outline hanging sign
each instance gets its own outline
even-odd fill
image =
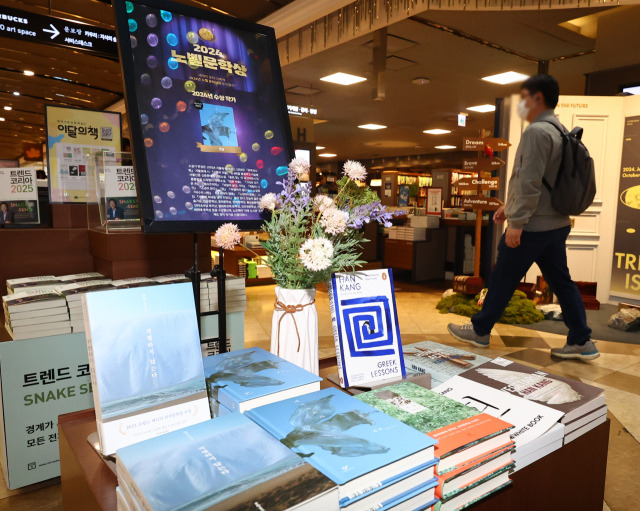
[[[500,177],[482,178],[473,177],[471,178],[461,178],[454,184],[462,190],[477,190],[479,186],[481,190],[486,190],[495,191],[499,190],[500,182]]]
[[[494,197],[472,196],[462,197],[462,202],[461,207],[465,209],[486,210],[496,210],[504,205],[500,200]]]
[[[494,152],[499,152],[508,148],[511,144],[503,138],[495,138],[465,137],[463,140],[463,151],[484,151],[485,146],[490,147]]]
[[[496,157],[491,158],[467,158],[463,159],[462,166],[462,171],[472,171],[476,172],[481,171],[491,171],[496,170],[506,163],[506,162]]]

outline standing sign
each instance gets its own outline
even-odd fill
[[[104,166],[105,180],[106,216],[108,220],[139,220],[138,202],[136,188],[134,170],[132,166]],[[111,201],[115,202],[115,210],[117,214],[109,216],[109,209],[112,209]]]
[[[224,222],[239,222],[242,228],[259,228],[264,218],[259,206],[260,195],[282,189],[276,183],[285,179],[288,172],[287,166],[294,152],[274,31],[270,28],[171,2],[154,0],[114,1],[125,87],[144,227],[147,232],[211,231]]]
[[[60,475],[60,457],[58,439],[58,415],[94,407],[85,335],[81,333],[57,336],[0,343],[1,404],[0,409],[0,460],[9,489],[14,489],[56,477]]]
[[[31,42],[61,46],[78,50],[82,50],[102,56],[117,58],[117,44],[114,31],[107,29],[16,9],[0,6],[0,36]]]
[[[623,144],[621,170],[619,180],[619,195],[615,233],[611,282],[611,293],[616,296],[640,300],[640,153],[640,116],[626,117]]]
[[[49,194],[51,203],[87,203],[88,189],[92,190],[94,185],[87,177],[88,160],[94,152],[105,152],[110,154],[121,151],[121,117],[119,113],[59,107],[46,105],[46,122],[48,145],[47,155],[49,172]]]
[[[39,208],[36,175],[36,171],[31,168],[6,168],[0,170],[0,215],[0,225],[5,224],[39,224]]]

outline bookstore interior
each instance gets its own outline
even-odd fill
[[[131,511],[421,511],[490,510],[637,511],[640,507],[640,242],[640,1],[570,0],[487,2],[404,0],[147,0],[23,1],[0,5],[0,280],[3,326],[0,339],[0,510]],[[481,336],[480,320],[495,313],[498,322]]]

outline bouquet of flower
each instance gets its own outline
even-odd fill
[[[263,228],[271,237],[262,243],[267,253],[267,262],[279,287],[287,289],[313,289],[317,283],[326,282],[334,272],[351,271],[361,266],[364,261],[358,260],[362,252],[363,234],[361,227],[372,221],[377,221],[387,227],[391,226],[391,219],[404,211],[389,212],[381,203],[378,195],[367,186],[362,186],[367,174],[363,165],[354,161],[347,161],[343,168],[344,175],[338,182],[338,194],[333,198],[323,195],[311,196],[311,185],[308,181],[309,166],[303,159],[295,159],[290,162],[286,181],[276,183],[282,186],[283,190],[280,194],[268,193],[260,199],[261,210],[272,212],[270,219],[265,221]],[[218,246],[230,249],[240,242],[240,234],[235,224],[223,224],[214,235]]]

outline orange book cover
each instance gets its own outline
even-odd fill
[[[432,431],[428,433],[429,436],[438,441],[438,443],[435,448],[435,456],[441,459],[464,448],[469,447],[513,428],[513,425],[484,413],[464,419],[449,425]]]

